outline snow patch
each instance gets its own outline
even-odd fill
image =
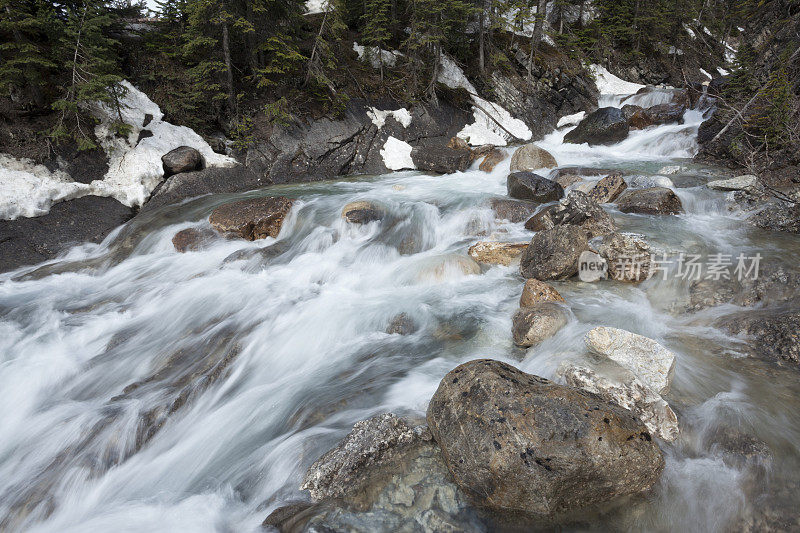
[[[385,166],[391,170],[415,169],[415,166],[411,157],[412,146],[409,144],[390,135],[380,152],[383,158]]]
[[[355,42],[353,43],[353,49],[357,54],[359,60],[364,61],[365,59],[369,59],[371,66],[376,69],[380,68],[382,58],[383,66],[392,67],[396,65],[397,59],[403,55],[397,51],[391,51],[380,49],[376,47],[366,47]],[[380,56],[378,56],[378,50],[380,50]]]
[[[685,23],[684,22],[683,26],[686,31],[690,36],[693,39],[697,38],[696,37],[694,30],[693,30]]]
[[[515,118],[502,106],[479,97],[474,87],[466,77],[462,70],[455,62],[445,55],[441,55],[441,69],[437,80],[451,88],[460,88],[468,91],[474,104],[473,109],[474,123],[466,126],[456,135],[465,140],[471,145],[475,146],[489,144],[504,146],[515,137],[522,140],[528,140],[532,139],[532,133],[523,121]]]
[[[411,124],[412,118],[411,114],[406,108],[402,108],[393,111],[387,110],[379,110],[373,107],[370,107],[367,112],[368,116],[378,129],[381,129],[385,124],[386,119],[391,116],[406,129]]]
[[[306,14],[313,14],[322,13],[330,10],[330,4],[328,0],[307,0],[305,3],[306,10]]]
[[[708,72],[701,68],[700,67],[700,71],[702,74],[710,79],[714,79],[713,78]]]
[[[121,117],[123,122],[133,127],[126,139],[115,135],[110,125],[120,118],[116,111],[104,104],[96,105],[93,111],[100,122],[95,129],[95,134],[109,158],[109,169],[104,179],[93,181],[90,185],[93,194],[113,197],[127,206],[141,206],[147,199],[152,191],[163,179],[162,156],[168,152],[181,146],[189,146],[198,150],[204,157],[207,166],[234,166],[237,162],[232,158],[215,153],[204,139],[190,128],[165,122],[160,108],[143,93],[124,80],[127,93],[121,101]],[[144,129],[149,130],[153,135],[142,139],[137,143],[139,132]],[[150,122],[143,126],[147,115],[153,116]]]
[[[561,128],[567,126],[577,125],[585,117],[586,113],[585,111],[581,111],[571,115],[564,116],[560,118],[557,124],[557,128]]]
[[[626,81],[612,74],[607,69],[597,64],[593,64],[588,68],[595,78],[595,82],[599,92],[606,95],[622,95],[633,94],[646,86],[644,85]]]
[[[721,67],[717,67],[717,71],[723,76],[727,76],[729,75],[729,71]]]
[[[72,181],[69,175],[62,171],[58,170],[52,172],[43,165],[38,165],[28,159],[16,159],[9,155],[0,154],[0,181],[2,188],[0,195],[0,219],[11,220],[21,217],[34,217],[46,214],[52,205],[58,202],[83,196],[90,193],[90,185]]]

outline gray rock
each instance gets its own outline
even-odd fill
[[[255,240],[270,237],[277,237],[285,219],[295,201],[285,197],[262,197],[243,200],[222,205],[213,210],[208,220],[214,229],[222,235],[239,237],[248,240]]]
[[[269,183],[252,170],[240,165],[233,167],[210,167],[194,172],[187,172],[175,175],[162,182],[153,192],[148,200],[141,209],[140,213],[152,211],[157,208],[183,201],[187,199],[207,194],[227,193],[251,190],[265,186]]]
[[[578,227],[570,225],[564,225],[540,232],[535,235],[521,258],[520,269],[521,275],[526,278],[534,278],[542,281],[566,279],[578,273],[578,260],[582,252],[588,248],[588,241],[586,232]]]
[[[165,178],[179,173],[195,171],[203,169],[205,165],[205,161],[202,155],[197,149],[187,146],[181,146],[170,151],[161,158]]]
[[[589,198],[598,203],[607,203],[612,202],[618,197],[627,189],[627,185],[623,178],[621,172],[615,172],[598,181],[588,194]]]
[[[544,168],[553,168],[557,166],[555,158],[548,152],[535,144],[531,143],[518,148],[512,156],[510,164],[510,172],[523,171],[532,171]]]
[[[528,347],[536,345],[553,336],[568,323],[569,316],[565,307],[561,304],[550,302],[542,302],[529,307],[523,307],[516,312],[512,319],[512,331],[514,343],[518,346]]]
[[[721,319],[718,324],[735,335],[749,336],[749,349],[754,356],[797,367],[800,363],[800,340],[797,335],[800,330],[800,313],[793,309],[777,309],[753,310]]]
[[[600,145],[614,144],[623,140],[628,136],[629,130],[628,120],[620,109],[606,106],[595,111],[582,120],[576,128],[568,133],[564,138],[565,143]]]
[[[565,302],[564,299],[557,290],[550,285],[541,281],[534,279],[527,279],[524,285],[519,304],[522,307],[531,307],[537,304],[545,302]]]
[[[800,204],[796,203],[792,204],[786,202],[774,201],[769,203],[761,209],[748,217],[747,221],[751,224],[762,229],[787,232],[796,234],[800,232]]]
[[[573,190],[559,204],[544,209],[529,219],[525,225],[526,229],[538,231],[559,226],[569,225],[581,228],[586,234],[589,239],[611,233],[616,230],[616,224],[607,212],[583,192]]]
[[[507,189],[510,197],[523,200],[528,200],[543,203],[558,200],[564,196],[563,188],[559,184],[531,172],[523,171],[510,173],[507,179]]]
[[[496,218],[514,223],[522,222],[528,219],[535,211],[537,207],[535,203],[518,200],[499,198],[493,198],[490,205],[495,214]]]
[[[443,378],[428,407],[427,417],[430,430],[441,449],[446,463],[457,485],[470,494],[479,506],[500,511],[514,511],[537,515],[551,515],[568,512],[646,490],[656,482],[664,467],[663,456],[645,426],[629,412],[590,393],[528,374],[502,362],[484,359],[461,364]]]
[[[722,180],[716,180],[708,182],[707,186],[712,189],[726,191],[748,190],[755,186],[758,181],[757,177],[753,175],[743,175]]]
[[[640,189],[627,192],[618,199],[617,204],[620,210],[625,213],[634,213],[656,215],[678,214],[683,213],[682,203],[676,194],[670,189],[663,187],[649,187],[651,188]]]
[[[469,150],[444,147],[421,146],[412,148],[411,157],[417,170],[427,171],[442,174],[448,174],[465,170],[469,167],[471,160],[471,154]]]
[[[25,265],[31,265],[51,259],[73,245],[88,242],[99,243],[115,228],[133,218],[134,210],[111,198],[94,196],[85,196],[77,199],[64,201],[53,205],[48,213],[42,216],[33,218],[19,218],[15,220],[0,220],[0,272],[13,270]]]
[[[651,274],[653,251],[647,242],[636,234],[615,232],[605,236],[597,247],[597,252],[607,261],[609,278],[625,282],[640,282],[646,280]]]

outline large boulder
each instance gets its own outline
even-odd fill
[[[586,232],[577,226],[565,225],[555,227],[549,230],[539,232],[533,238],[530,244],[521,257],[520,268],[521,275],[526,278],[534,278],[542,281],[566,279],[578,273],[578,261],[581,253],[588,248],[588,241]]]
[[[673,376],[675,361],[675,355],[654,340],[625,330],[609,327],[598,327],[589,331],[585,337],[585,342],[588,348],[596,354],[612,360],[621,366],[630,370],[648,387],[658,394],[664,394],[668,391]]]
[[[543,203],[558,200],[564,196],[564,190],[559,184],[531,172],[523,171],[510,173],[507,179],[507,189],[510,197],[523,200],[528,200]]]
[[[683,208],[681,200],[671,189],[664,187],[649,187],[651,188],[639,189],[630,191],[618,198],[617,203],[619,210],[625,213],[632,213],[656,215],[671,215],[683,213]]]
[[[566,309],[563,305],[552,302],[544,302],[521,308],[512,316],[512,332],[514,344],[518,346],[528,347],[536,345],[553,336],[568,323],[569,316]]]
[[[597,182],[588,194],[590,198],[599,204],[612,202],[618,197],[627,189],[627,185],[622,177],[622,173],[618,171],[603,178]]]
[[[93,196],[85,196],[80,198],[64,201],[53,205],[47,214],[32,218],[18,218],[14,220],[0,220],[0,272],[13,270],[22,266],[35,264],[53,258],[72,245],[88,242],[99,243],[114,229],[123,224],[133,217],[135,211],[112,198]]]
[[[578,227],[585,231],[588,238],[605,235],[615,231],[616,225],[608,213],[586,194],[580,191],[573,190],[559,204],[547,207],[529,219],[525,224],[526,229],[537,231],[549,229],[558,226],[569,225]]]
[[[504,220],[514,223],[522,222],[528,219],[536,210],[537,204],[530,202],[504,198],[492,198],[490,205],[497,219]]]
[[[161,160],[165,178],[180,173],[200,170],[205,167],[205,161],[202,155],[197,149],[187,146],[182,146],[174,149],[162,156]]]
[[[479,165],[479,170],[486,172],[491,172],[495,167],[498,164],[507,158],[507,155],[505,151],[498,148],[492,148],[485,156]]]
[[[640,282],[650,278],[653,259],[653,251],[649,244],[638,235],[629,233],[614,233],[604,236],[596,250],[602,258],[606,260],[608,267],[607,271],[610,278],[618,281],[629,282]]]
[[[519,303],[520,307],[531,307],[537,304],[545,302],[566,302],[557,290],[550,285],[539,280],[533,279],[529,279],[524,284],[522,293]]]
[[[556,384],[538,376],[527,374],[505,363],[484,359],[461,364],[443,378],[429,405],[427,413],[428,424],[456,484],[472,496],[478,506],[494,510],[518,512],[537,515],[554,515],[609,501],[617,497],[645,491],[657,481],[664,467],[664,459],[646,427],[631,413],[592,394],[579,389]]]
[[[653,125],[658,125],[674,123],[682,124],[684,121],[684,115],[686,111],[686,106],[678,103],[665,103],[649,107],[646,110],[648,114],[652,119]]]
[[[588,143],[590,145],[607,145],[617,143],[623,140],[628,136],[629,130],[628,120],[620,109],[612,107],[604,107],[593,112],[580,122],[578,126],[564,137],[564,142],[578,144]]]
[[[250,241],[270,237],[277,237],[285,219],[295,200],[280,196],[248,199],[221,205],[212,211],[209,221],[214,229],[222,235],[239,237]]]
[[[468,251],[469,256],[479,263],[490,264],[498,264],[507,266],[517,261],[528,245],[528,242],[499,242],[481,241],[471,246]]]
[[[190,198],[208,194],[232,193],[257,189],[270,183],[265,177],[242,165],[231,167],[208,167],[200,171],[186,172],[175,175],[165,180],[156,187],[148,200],[141,209],[140,213],[147,212],[168,205],[175,204]]]
[[[724,191],[747,191],[754,187],[758,182],[758,178],[754,175],[741,175],[732,178],[707,182],[707,186],[712,189]]]
[[[514,153],[511,159],[510,168],[510,172],[523,171],[532,171],[544,168],[553,168],[557,167],[557,163],[554,157],[547,151],[532,143],[518,148]]]
[[[448,174],[465,170],[469,167],[471,160],[471,153],[469,150],[437,146],[418,146],[412,149],[411,157],[416,169],[441,174]]]
[[[601,370],[577,364],[566,364],[559,368],[558,372],[569,386],[577,387],[607,399],[634,413],[644,424],[653,435],[666,441],[673,441],[678,437],[679,429],[677,417],[665,400],[642,382],[632,371],[614,363],[600,366]]]
[[[719,324],[728,331],[736,335],[749,336],[748,348],[754,356],[784,364],[797,367],[800,363],[800,339],[797,334],[800,329],[800,312],[795,311],[796,307],[791,305],[789,309],[769,309],[758,311],[750,311],[722,319]]]

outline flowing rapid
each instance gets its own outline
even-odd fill
[[[586,356],[582,335],[595,326],[616,326],[655,339],[677,355],[676,374],[666,399],[678,415],[682,433],[676,442],[662,445],[667,463],[661,479],[643,503],[618,505],[581,529],[719,531],[734,528],[758,505],[796,506],[800,463],[800,386],[795,372],[745,357],[744,342],[714,326],[717,319],[740,309],[728,304],[688,314],[689,280],[652,278],[641,284],[554,282],[572,310],[569,324],[553,337],[526,351],[513,345],[510,330],[523,282],[516,266],[484,266],[481,273],[465,265],[467,247],[480,240],[527,241],[533,236],[520,225],[496,220],[489,201],[506,195],[507,158],[489,174],[476,169],[438,177],[410,171],[320,183],[274,186],[241,194],[208,196],[141,214],[98,245],[80,245],[55,261],[0,276],[0,529],[40,531],[256,531],[270,511],[305,496],[298,490],[307,467],[346,434],[355,422],[385,411],[422,416],[441,378],[458,364],[477,358],[499,358],[527,372],[554,379],[560,363]],[[698,254],[761,254],[766,262],[794,256],[800,250],[797,241],[752,229],[726,207],[724,193],[708,189],[705,182],[730,175],[692,162],[701,114],[688,110],[685,122],[636,131],[615,146],[564,145],[565,130],[555,131],[538,144],[554,155],[559,165],[621,168],[632,187],[671,183],[687,213],[662,217],[626,214],[606,205],[621,230],[641,233],[655,248]],[[298,199],[277,240],[217,240],[201,251],[177,254],[170,240],[179,229],[207,227],[210,210],[230,200],[280,194]],[[714,442],[720,428],[736,428],[765,442],[773,454],[771,464],[729,461]],[[363,225],[348,224],[340,215],[343,205],[360,199],[381,203],[388,218]],[[409,335],[387,334],[387,325],[401,312],[414,320],[419,330]],[[376,519],[366,530],[388,529]]]

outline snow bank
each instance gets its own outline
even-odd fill
[[[644,85],[623,80],[612,74],[606,69],[600,65],[596,64],[592,64],[589,68],[595,79],[596,86],[601,95],[616,95],[633,94],[646,86]]]
[[[474,123],[466,126],[456,135],[474,146],[492,144],[499,146],[504,146],[515,137],[522,140],[531,140],[532,133],[523,121],[512,117],[510,113],[498,104],[485,100],[477,95],[477,92],[458,65],[447,56],[441,55],[441,69],[437,80],[451,88],[461,88],[467,90],[470,94],[474,104],[473,109]]]
[[[195,148],[204,156],[207,166],[232,166],[237,163],[234,159],[215,153],[204,139],[190,128],[165,122],[160,108],[143,93],[126,81],[122,83],[128,91],[122,101],[121,118],[133,128],[127,138],[116,137],[109,127],[112,122],[119,119],[116,111],[105,105],[97,105],[93,111],[100,122],[95,129],[95,134],[109,157],[109,170],[103,180],[95,180],[90,185],[92,194],[113,197],[122,203],[131,207],[143,205],[153,189],[163,180],[162,155],[180,146],[189,146]],[[149,130],[153,136],[144,138],[137,144],[139,132],[144,129]],[[147,115],[153,116],[150,122],[143,126]]]
[[[415,166],[411,157],[412,146],[409,144],[390,135],[380,152],[383,158],[385,166],[391,170],[415,169]]]
[[[568,126],[576,125],[585,118],[586,112],[581,110],[580,112],[570,115],[564,116],[560,118],[557,124],[557,128]]]
[[[57,170],[52,172],[43,165],[37,165],[29,159],[17,159],[5,154],[0,154],[0,183],[2,187],[0,194],[0,219],[11,220],[21,217],[33,217],[46,214],[54,203],[83,196],[90,193],[90,185],[75,182],[64,172]]]
[[[364,61],[365,59],[369,59],[371,66],[376,69],[380,68],[381,58],[382,58],[384,66],[393,67],[395,66],[398,58],[403,56],[399,51],[391,51],[380,49],[376,47],[365,47],[354,42],[353,49],[357,54],[359,60]],[[378,55],[378,50],[380,50],[380,58]]]
[[[368,116],[378,129],[381,129],[385,124],[386,119],[391,116],[406,129],[411,124],[412,118],[411,114],[406,108],[402,108],[393,111],[387,110],[379,110],[373,107],[370,107],[367,112]]]

